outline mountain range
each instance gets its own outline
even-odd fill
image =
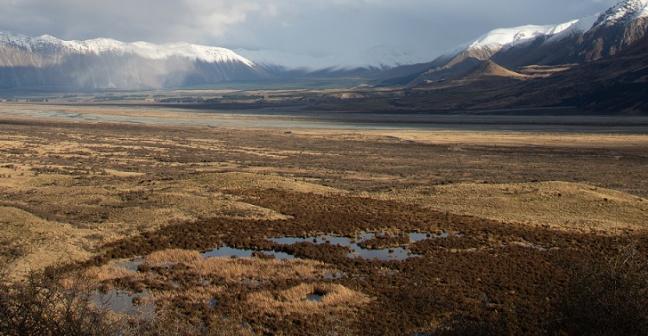
[[[110,39],[98,39],[83,41],[64,41],[48,35],[33,38],[28,36],[0,33],[0,87],[9,88],[101,89],[132,89],[178,87],[209,84],[227,81],[256,80],[270,76],[264,68],[228,49],[182,43],[159,45],[144,42],[126,43]]]
[[[465,106],[492,107],[556,104],[594,105],[585,102],[586,97],[595,102],[604,88],[632,92],[634,102],[601,104],[595,106],[611,108],[642,108],[643,92],[648,76],[646,65],[648,21],[648,0],[624,0],[603,13],[555,25],[528,25],[511,28],[496,29],[427,63],[382,68],[326,69],[310,71],[280,67],[246,58],[229,49],[181,43],[158,45],[144,42],[126,43],[109,39],[99,39],[84,41],[65,41],[50,36],[30,37],[0,32],[0,89],[38,89],[69,90],[177,88],[233,82],[272,82],[291,83],[303,78],[322,79],[353,77],[375,86],[392,86],[418,90],[416,95],[434,90],[442,92],[461,86],[489,87],[490,91],[501,90],[500,99],[487,104],[466,102]],[[436,104],[433,99],[426,104]]]
[[[626,0],[611,8],[602,14],[575,20],[560,24],[543,26],[529,25],[511,28],[496,29],[461,47],[428,63],[393,68],[385,72],[381,78],[387,84],[418,85],[443,81],[460,79],[473,74],[477,69],[484,66],[484,62],[494,63],[513,72],[528,70],[532,65],[535,69],[555,67],[565,68],[564,65],[583,64],[605,58],[614,57],[625,49],[634,45],[642,40],[648,31],[648,0]],[[522,77],[518,74],[510,77]]]

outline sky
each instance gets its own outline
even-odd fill
[[[162,43],[181,41],[230,48],[256,61],[276,63],[296,67],[354,66],[368,64],[410,63],[428,61],[460,44],[473,40],[492,29],[529,24],[557,24],[603,11],[619,0],[109,0],[0,0],[0,31],[36,36],[47,34],[66,39],[112,38],[128,42],[143,41]]]

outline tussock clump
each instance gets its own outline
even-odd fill
[[[171,302],[178,298],[182,298],[182,301],[193,304],[209,304],[210,300],[220,295],[224,292],[225,288],[221,286],[208,285],[208,286],[195,287],[189,291],[172,290],[154,293],[152,294],[157,304],[164,302]]]
[[[250,258],[203,258],[198,251],[171,249],[153,253],[145,258],[145,265],[153,267],[175,264],[182,264],[189,267],[189,272],[197,275],[218,277],[228,281],[237,282],[243,279],[252,279],[261,281],[295,279],[301,280],[318,278],[335,271],[323,263],[310,260],[285,260]]]
[[[322,263],[314,261],[298,260],[283,261],[272,259],[268,260],[260,259],[240,259],[218,258],[209,258],[195,265],[197,271],[203,275],[217,275],[222,277],[227,280],[232,280],[236,281],[246,278],[253,278],[258,280],[289,279],[310,279],[322,276],[329,271]]]
[[[326,312],[350,310],[366,304],[372,300],[369,297],[362,293],[357,292],[338,284],[303,284],[280,292],[268,291],[259,292],[250,294],[247,299],[247,303],[258,310],[263,313],[272,315],[307,314],[318,314]],[[316,294],[320,299],[314,300],[309,297]]]
[[[88,269],[85,273],[86,276],[91,279],[95,279],[96,281],[101,282],[116,280],[121,279],[138,279],[142,278],[141,274],[137,272],[122,268],[121,268],[108,265],[100,267],[92,267]]]
[[[198,251],[194,251],[179,249],[169,249],[161,251],[155,252],[149,255],[145,259],[145,263],[150,266],[157,266],[163,264],[175,264],[179,263],[190,264],[194,264],[198,263],[202,260],[202,256]]]

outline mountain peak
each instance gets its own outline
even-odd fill
[[[595,26],[612,26],[618,24],[622,24],[630,22],[640,18],[648,17],[648,0],[624,0],[611,8],[601,15],[595,24]]]
[[[538,38],[544,37],[553,41],[561,39],[571,34],[578,33],[583,33],[591,28],[594,21],[594,18],[583,18],[555,25],[528,25],[516,27],[495,29],[482,36],[478,39],[468,45],[466,49],[471,50],[479,49],[488,50],[494,53],[505,48],[533,41]]]
[[[185,43],[156,44],[144,42],[127,43],[107,38],[99,38],[88,40],[63,40],[50,35],[44,35],[37,37],[31,37],[23,35],[0,32],[0,43],[32,51],[36,50],[59,49],[70,54],[93,54],[98,55],[110,53],[117,54],[131,54],[148,59],[159,60],[174,57],[180,57],[208,63],[241,63],[249,67],[257,66],[251,61],[226,48],[215,47]]]

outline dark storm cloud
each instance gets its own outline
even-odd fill
[[[401,59],[422,60],[429,59],[458,44],[472,39],[493,28],[529,24],[550,24],[590,15],[609,7],[616,0],[332,0],[50,0],[0,0],[0,30],[32,35],[49,34],[68,39],[80,39],[106,37],[129,41],[142,40],[157,42],[185,41],[247,49],[249,54],[299,63],[350,64],[392,57]]]

